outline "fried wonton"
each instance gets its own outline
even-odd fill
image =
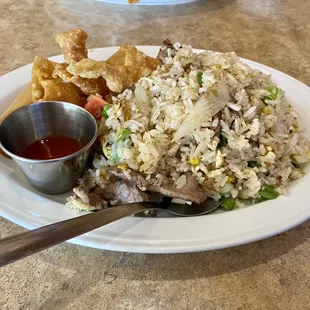
[[[147,67],[151,69],[152,73],[158,66],[159,64],[160,66],[160,61],[157,59],[146,55],[146,63]]]
[[[94,79],[89,79],[83,78],[79,76],[78,75],[74,76],[67,71],[68,64],[64,63],[57,63],[53,72],[53,77],[57,77],[61,78],[64,82],[69,83],[71,83],[77,86],[83,94],[88,95],[92,95],[99,94],[103,96],[107,94],[107,88],[105,80],[101,77]]]
[[[73,63],[68,66],[67,71],[73,75],[82,77],[88,79],[92,79],[101,77],[104,78],[109,89],[114,92],[121,92],[127,88],[131,87],[143,76],[147,76],[156,68],[160,61],[147,56],[133,46],[122,45],[117,52],[106,61],[97,61],[85,58],[74,64]]]
[[[54,78],[53,73],[56,66],[56,63],[44,58],[40,57],[35,57],[32,70],[32,98],[34,102],[39,101],[47,101],[52,100],[63,101],[71,103],[78,105],[82,104],[80,96],[77,88],[74,84],[70,83],[65,83],[58,77]]]
[[[106,61],[109,65],[114,66],[122,66],[131,67],[136,65],[141,64],[145,65],[151,71],[155,70],[158,65],[159,65],[159,61],[157,59],[150,57],[146,55],[142,52],[136,49],[134,46],[122,45],[115,54],[114,54]],[[144,60],[145,58],[145,62],[144,64]]]
[[[69,64],[77,62],[84,58],[88,58],[88,52],[86,46],[86,41],[88,36],[86,32],[81,29],[73,29],[66,32],[61,33],[56,36],[56,41],[61,47],[65,62]]]
[[[32,87],[30,82],[24,89],[15,99],[3,113],[0,118],[0,122],[10,114],[19,108],[26,106],[32,103],[33,102],[32,97]]]

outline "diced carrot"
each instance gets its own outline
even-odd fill
[[[96,120],[100,120],[102,116],[102,107],[109,103],[108,102],[97,96],[93,95],[91,95],[88,100],[87,104],[84,107],[87,111],[93,115]]]

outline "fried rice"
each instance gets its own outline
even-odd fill
[[[310,143],[304,136],[299,115],[286,100],[284,92],[273,81],[270,76],[250,67],[239,59],[235,53],[224,53],[204,52],[197,55],[188,45],[174,44],[173,48],[161,47],[164,53],[163,62],[152,74],[139,80],[133,89],[128,89],[112,99],[112,104],[106,109],[98,126],[101,145],[101,150],[95,156],[92,169],[87,170],[79,184],[91,183],[100,186],[110,182],[110,176],[106,169],[116,166],[129,176],[133,173],[139,173],[148,185],[161,186],[170,182],[180,189],[185,185],[189,174],[193,176],[211,198],[232,197],[237,207],[242,207],[244,200],[260,201],[269,197],[262,192],[267,189],[273,193],[269,198],[274,198],[279,194],[286,194],[288,183],[303,176],[302,166],[310,160]],[[68,206],[81,209],[90,209],[75,195],[68,199]],[[113,201],[107,201],[106,205],[113,205]],[[140,190],[146,190],[145,186],[140,186]]]

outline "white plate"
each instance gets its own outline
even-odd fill
[[[310,175],[309,170],[304,178],[291,184],[288,196],[280,198],[243,209],[230,212],[191,218],[127,218],[74,239],[69,242],[86,246],[110,250],[149,253],[173,253],[210,250],[239,245],[269,237],[282,232],[300,224],[310,218],[310,198],[309,193]],[[25,179],[12,161],[0,156],[0,215],[21,226],[31,229],[58,221],[81,215],[73,210],[67,208],[63,205],[66,195],[54,196],[46,196],[39,194],[29,186]],[[293,78],[276,70],[249,60],[243,60],[249,65],[273,76],[275,82],[286,91],[287,98],[296,108],[302,116],[307,133],[310,133],[310,88]],[[27,65],[0,78],[0,113],[4,110],[30,80],[31,65]],[[116,51],[116,47],[91,50],[89,54],[90,57],[98,60],[107,58]],[[137,47],[150,56],[156,56],[159,47],[151,46]],[[55,61],[63,61],[62,55],[50,58]]]

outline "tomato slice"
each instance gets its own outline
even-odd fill
[[[87,104],[84,107],[87,111],[93,115],[96,120],[100,120],[102,116],[102,110],[105,105],[109,103],[108,102],[99,97],[95,96],[96,95],[91,95],[88,100]]]

